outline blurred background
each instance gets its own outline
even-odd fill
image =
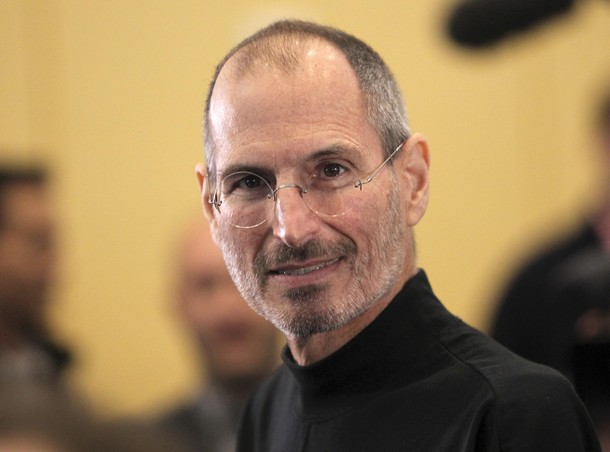
[[[215,64],[237,41],[276,18],[302,18],[337,26],[365,40],[381,54],[395,74],[403,90],[413,129],[428,137],[432,156],[432,190],[429,211],[416,230],[421,266],[426,268],[437,294],[454,313],[486,332],[498,293],[517,264],[537,246],[573,226],[597,199],[599,161],[593,134],[593,117],[600,92],[610,85],[610,5],[605,1],[581,1],[567,14],[492,47],[474,51],[457,46],[447,37],[445,24],[452,0],[366,2],[350,0],[281,1],[135,0],[0,0],[0,160],[15,162],[44,161],[53,171],[53,192],[59,219],[61,280],[54,293],[53,326],[59,337],[74,349],[76,360],[70,381],[110,415],[149,412],[169,403],[198,386],[194,347],[177,324],[170,302],[172,254],[180,228],[201,209],[193,166],[202,159],[201,107]]]

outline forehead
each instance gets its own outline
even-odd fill
[[[211,101],[209,121],[215,144],[215,166],[220,169],[225,165],[246,159],[253,160],[300,158],[303,154],[317,152],[326,148],[339,146],[356,150],[380,147],[378,136],[367,120],[365,103],[356,74],[343,54],[331,44],[320,41],[312,41],[300,47],[299,62],[293,70],[287,71],[261,60],[254,62],[250,71],[237,70],[237,65],[230,60],[219,76]]]

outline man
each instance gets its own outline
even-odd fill
[[[604,450],[610,450],[610,370],[607,365],[610,355],[610,91],[602,100],[596,116],[596,132],[599,142],[602,191],[601,198],[593,212],[577,229],[549,244],[530,258],[515,274],[500,297],[491,330],[492,337],[523,357],[558,369],[571,379],[589,411],[606,445]]]
[[[185,403],[163,416],[162,424],[173,429],[191,443],[195,449],[213,452],[227,452],[235,450],[235,439],[240,416],[246,401],[257,385],[277,367],[278,334],[273,325],[252,311],[244,301],[231,280],[219,250],[211,239],[207,224],[201,219],[189,227],[178,253],[176,283],[176,307],[185,326],[196,340],[201,356],[207,383],[204,389],[196,399]]]
[[[54,219],[46,185],[47,176],[42,168],[0,167],[0,380],[29,379],[43,381],[55,381],[68,362],[68,353],[50,340],[47,315],[51,286],[54,281],[56,261],[54,235]]]
[[[287,337],[282,366],[254,395],[243,418],[238,445],[239,451],[570,451],[599,450],[588,415],[567,381],[553,370],[522,360],[448,313],[433,294],[424,271],[417,267],[412,229],[422,217],[428,204],[429,148],[423,136],[409,132],[397,84],[378,54],[358,39],[334,29],[297,21],[283,21],[267,27],[236,46],[218,66],[206,103],[205,134],[207,168],[197,167],[204,209],[233,279],[251,307],[276,325]]]

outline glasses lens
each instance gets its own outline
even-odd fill
[[[353,206],[353,197],[358,195],[358,191],[355,186],[359,180],[358,176],[354,170],[350,167],[336,162],[325,162],[309,177],[307,193],[302,197],[311,210],[318,214],[328,216],[338,216],[343,214],[350,210]]]
[[[273,206],[274,191],[269,182],[263,177],[249,171],[239,171],[226,176],[222,181],[219,187],[219,211],[223,218],[234,226],[242,228],[252,228],[264,223],[270,214],[270,210]],[[339,216],[349,211],[353,206],[353,198],[358,195],[359,178],[356,173],[351,167],[333,162],[323,162],[309,178],[306,184],[295,186],[301,188],[302,199],[310,209],[317,214],[325,216]],[[294,187],[293,185],[279,187],[281,188]]]
[[[241,171],[226,176],[222,181],[219,188],[220,214],[231,224],[237,227],[247,228],[257,226],[261,224],[266,220],[267,214],[267,204],[272,196],[273,191],[270,185],[263,177],[251,172]]]

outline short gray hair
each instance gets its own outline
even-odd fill
[[[388,67],[376,51],[359,39],[338,29],[309,22],[294,20],[285,20],[271,24],[245,39],[227,53],[217,66],[207,93],[204,116],[204,141],[207,167],[211,178],[215,179],[214,162],[215,144],[209,116],[211,100],[215,84],[224,65],[239,52],[238,70],[242,72],[252,70],[253,62],[261,59],[272,64],[277,68],[287,71],[295,69],[300,63],[298,50],[302,45],[294,37],[324,40],[337,47],[344,55],[355,72],[365,99],[368,120],[377,132],[382,144],[385,155],[389,156],[394,149],[410,136],[407,118],[400,89]]]

